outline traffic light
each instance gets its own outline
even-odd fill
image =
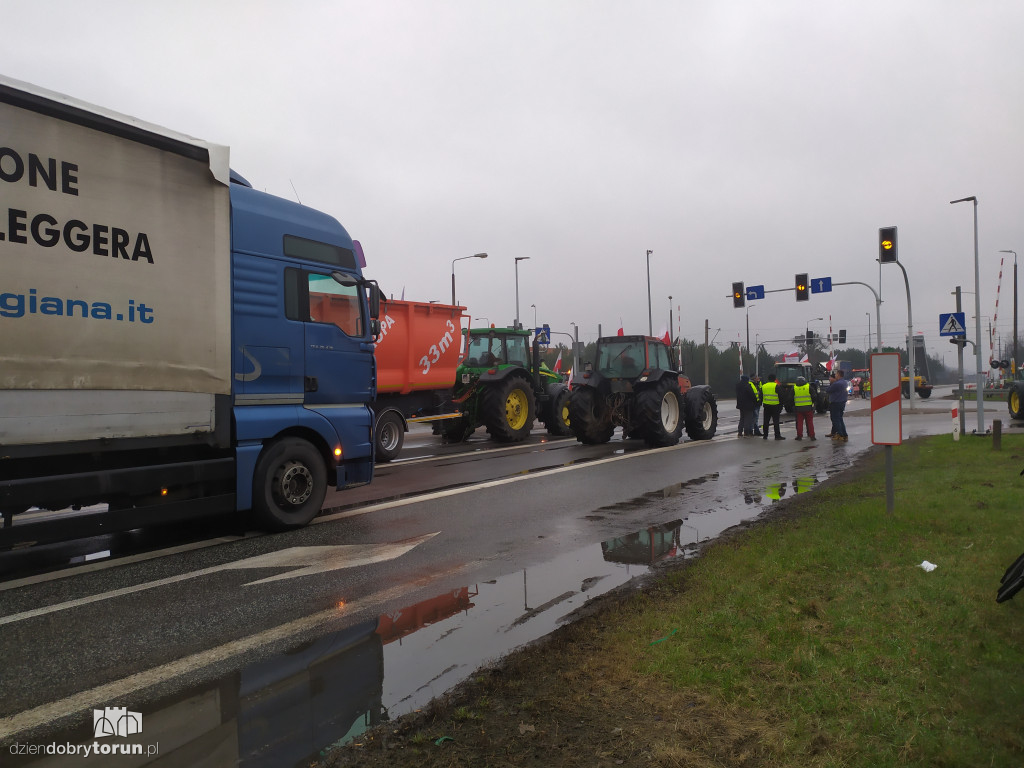
[[[795,275],[795,281],[796,301],[809,301],[809,288],[808,273],[800,273]]]
[[[744,282],[734,282],[732,285],[732,293],[734,305],[734,308],[743,308],[745,305],[745,297]]]
[[[879,260],[883,263],[894,262],[898,261],[897,227],[884,227],[879,229]]]
[[[813,330],[806,330],[806,338],[805,336],[806,345],[809,349],[814,343],[814,339],[815,335]]]
[[[839,338],[838,340],[840,344],[846,344],[846,330],[841,329],[839,332]]]

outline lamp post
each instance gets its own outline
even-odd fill
[[[867,348],[865,352],[865,368],[869,367],[869,358],[868,356],[870,348],[871,330],[871,317],[869,312],[865,312],[868,322]]]
[[[518,263],[523,260],[527,260],[531,257],[515,257],[515,277],[516,299],[515,328],[520,328],[519,317],[519,294],[518,271]]]
[[[1013,278],[1014,293],[1013,298],[1013,342],[1012,340],[1014,374],[1019,363],[1018,352],[1017,346],[1018,344],[1017,338],[1018,320],[1018,291],[1017,268],[1017,255],[1015,251],[1011,250],[1001,250],[1000,253],[1010,253],[1014,255]]]
[[[649,249],[646,251],[647,273],[647,287],[649,311],[649,335],[653,337],[653,320],[651,299],[650,280],[650,255],[654,252]]]
[[[471,256],[461,257],[452,260],[451,273],[451,279],[452,289],[451,302],[453,306],[456,305],[456,293],[455,272],[455,268],[454,266],[456,261],[474,258],[480,258],[482,259],[487,258],[487,253],[478,253]]]
[[[535,330],[538,327],[537,322],[537,309],[536,304],[531,304],[531,307],[534,311],[534,322],[533,326]]]
[[[809,333],[809,323],[816,321],[821,321],[825,318],[819,317],[808,320],[805,324],[805,345],[807,346],[808,362],[813,364],[811,357],[811,352],[812,344],[810,339],[808,339]]]
[[[972,202],[973,206],[974,234],[975,306],[976,328],[975,350],[976,362],[977,410],[977,427],[976,434],[980,436],[985,434],[984,407],[984,392],[985,372],[982,366],[981,326],[980,303],[980,283],[979,270],[977,200],[976,195],[951,201],[950,204],[955,204],[963,202]]]

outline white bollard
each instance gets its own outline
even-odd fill
[[[951,410],[952,414],[953,428],[953,437],[954,441],[958,441],[960,438],[960,429],[958,413],[958,406],[953,406]]]

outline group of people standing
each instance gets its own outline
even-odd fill
[[[781,433],[780,422],[782,408],[775,374],[770,374],[763,384],[758,376],[750,377],[742,375],[736,387],[737,408],[740,412],[738,436],[759,436],[767,441],[770,427],[774,426],[774,436],[776,440],[786,439]],[[848,383],[840,369],[830,372],[827,391],[832,429],[828,437],[838,442],[848,442],[848,437],[844,417],[848,396]],[[805,429],[809,440],[816,441],[813,417],[815,409],[814,402],[818,382],[809,382],[802,376],[797,378],[793,388],[796,431],[796,440],[802,440]],[[764,414],[763,425],[759,426],[759,411],[763,408]]]

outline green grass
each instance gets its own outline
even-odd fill
[[[994,602],[1000,576],[1024,548],[1021,501],[1024,496],[1024,437],[1003,436],[1003,450],[993,452],[990,439],[953,440],[943,435],[895,448],[896,512],[886,516],[882,454],[869,458],[869,470],[850,484],[826,487],[799,501],[814,508],[810,514],[754,530],[734,545],[721,545],[676,576],[670,588],[685,589],[685,598],[647,607],[636,618],[637,626],[619,626],[619,642],[634,644],[641,674],[668,680],[674,688],[714,693],[724,705],[741,707],[781,728],[776,765],[801,765],[812,754],[817,765],[870,766],[922,765],[935,766],[1022,765],[1024,744],[1024,593],[1004,605]],[[932,573],[918,567],[924,559],[939,565]],[[649,642],[679,630],[666,641],[650,647]]]

